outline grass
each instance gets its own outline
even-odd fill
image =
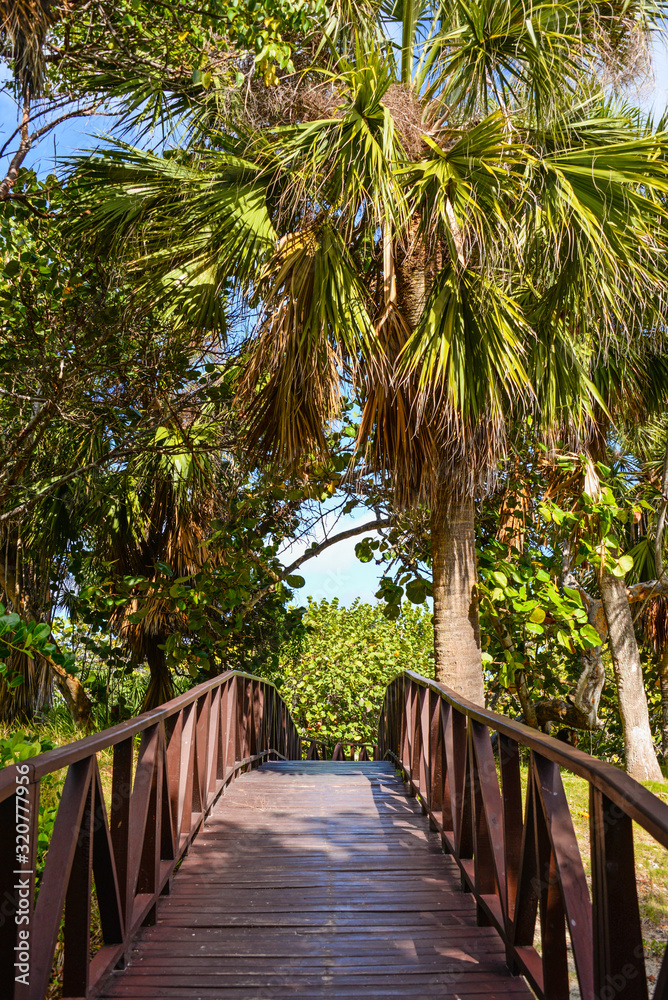
[[[662,958],[668,926],[668,852],[658,845],[650,835],[634,823],[634,853],[639,905],[649,971]],[[589,787],[587,781],[562,770],[562,779],[586,876],[590,883],[589,800]],[[73,742],[82,736],[64,710],[56,709],[26,733],[26,742],[39,742],[44,749]],[[60,771],[48,776],[42,781],[40,801],[40,840],[38,870],[42,869],[66,772]],[[107,812],[110,805],[111,796],[113,751],[109,749],[98,754],[98,763]],[[102,942],[97,902],[93,898],[91,929],[91,956]],[[49,993],[49,1000],[54,1000],[62,994],[60,988],[62,957],[60,945],[56,954],[56,969]],[[668,803],[668,782],[645,782],[645,787]],[[0,741],[9,737],[9,729],[0,725]],[[527,765],[522,767],[523,788],[526,793]]]
[[[668,929],[668,852],[655,841],[651,836],[634,822],[634,854],[640,913],[645,931]],[[562,778],[586,875],[590,880],[589,799],[589,785],[583,778],[562,771]],[[644,782],[645,787],[664,801],[668,802],[668,782]]]
[[[35,725],[17,731],[23,735],[18,755],[20,760],[33,754],[38,743],[43,751],[69,744],[81,738],[83,734],[77,729],[68,713],[63,709],[57,707]],[[37,896],[56,815],[66,776],[66,769],[61,769],[45,776],[40,783],[39,816],[39,832],[36,873]],[[107,815],[110,807],[112,792],[113,748],[99,752],[97,760]],[[61,924],[54,959],[53,971],[46,1000],[58,1000],[62,994],[63,954],[63,920]],[[91,928],[90,953],[91,959],[103,943],[100,915],[94,885],[91,900]],[[0,725],[0,741],[5,741],[18,732]],[[33,750],[28,754],[28,745],[33,745]]]

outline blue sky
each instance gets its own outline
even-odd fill
[[[357,598],[374,603],[381,569],[373,563],[362,564],[356,559],[354,549],[359,537],[340,542],[306,564],[299,570],[306,580],[305,588],[297,592],[296,596],[300,603],[310,596],[315,600],[339,598],[341,604],[350,604]],[[51,135],[39,146],[31,151],[27,164],[45,175],[54,167],[54,154],[62,158],[82,149],[91,149],[104,142],[99,137],[105,132],[106,120],[98,116],[94,121],[90,119],[75,120],[58,128],[56,149]],[[636,97],[639,102],[658,117],[668,105],[668,50],[663,39],[657,39],[653,53],[654,80]],[[6,93],[0,93],[0,147],[16,126],[17,110],[14,100]],[[333,530],[337,532],[373,519],[372,511],[362,514],[356,512],[340,520]],[[322,531],[302,542],[296,543],[285,553],[287,560],[294,561],[311,541],[322,539]]]
[[[378,581],[383,571],[373,563],[360,563],[355,554],[355,545],[366,535],[362,534],[333,545],[320,555],[303,564],[297,572],[303,576],[306,582],[305,588],[294,593],[297,603],[304,603],[307,595],[318,601],[325,599],[330,601],[337,596],[341,604],[350,605],[357,597],[365,602],[376,603],[375,593],[378,589]],[[376,518],[372,510],[342,517],[328,533],[333,534],[368,523]],[[314,538],[320,541],[325,534],[321,529],[312,537],[296,543],[285,549],[283,555],[284,563],[290,564],[302,554]],[[325,531],[331,526],[325,518]],[[377,532],[370,532],[369,537],[377,537]]]
[[[654,74],[654,85],[651,92],[650,106],[657,117],[668,107],[668,48],[665,39],[657,39],[654,46],[653,58]]]

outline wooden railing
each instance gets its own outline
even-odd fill
[[[255,766],[272,757],[301,759],[301,740],[287,709],[272,683],[241,673],[229,671],[156,709],[110,729],[0,771],[0,996],[5,1000],[45,1000],[60,939],[62,943],[62,997],[83,998],[92,995],[103,976],[122,961],[139,926],[154,923],[158,896],[169,891],[171,876],[217,798],[242,769]],[[37,865],[40,784],[45,777],[66,768],[66,775],[38,891],[34,885]],[[108,812],[97,754],[113,749]],[[92,880],[103,942],[91,959]]]
[[[634,863],[633,821],[668,849],[668,805],[620,770],[544,734],[466,701],[444,686],[407,671],[388,685],[379,723],[380,757],[395,761],[442,839],[443,845],[460,866],[464,888],[474,894],[480,923],[494,925],[504,940],[510,971],[525,975],[540,999],[569,1000],[567,927],[582,1000],[648,1000],[648,991]],[[561,776],[561,768],[585,779],[589,785],[591,887],[590,891]],[[668,954],[666,950],[653,994],[655,1000],[668,999]],[[521,755],[529,758],[523,795]],[[541,944],[535,947],[537,917]]]
[[[321,761],[369,761],[378,759],[378,745],[368,741],[337,740],[333,743],[317,739],[310,739],[306,756],[306,760]]]

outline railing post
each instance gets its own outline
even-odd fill
[[[210,730],[211,692],[209,691],[203,696],[197,700],[197,715],[196,730],[198,786],[200,805],[200,811],[205,815],[207,806],[209,746]]]
[[[452,728],[452,709],[449,703],[439,697],[439,707],[440,744],[442,748],[442,813],[443,847],[449,851],[455,840],[455,832],[454,811],[457,807],[456,788],[453,792],[454,770],[454,764],[451,744]],[[448,833],[451,843],[446,842],[446,835]]]
[[[234,767],[236,758],[237,740],[237,728],[236,724],[237,714],[237,706],[236,702],[238,689],[235,677],[226,682],[222,703],[222,710],[224,722],[223,736],[225,777],[227,781],[228,772]]]
[[[440,706],[441,700],[437,693],[430,689],[428,693],[429,703],[429,717],[428,721],[430,770],[429,775],[429,799],[430,809],[433,815],[441,817],[441,824],[443,820],[443,787],[444,777],[443,744],[441,735]],[[432,819],[431,824],[433,829],[437,829]]]
[[[594,986],[597,996],[603,996],[606,989],[613,991],[615,1000],[647,1000],[648,994],[634,864],[633,830],[631,819],[605,795],[590,784],[590,821],[594,954]]]
[[[92,823],[93,817],[92,801],[94,786],[90,781],[80,828],[79,828],[69,877],[64,910],[63,985],[62,998],[87,997],[89,983],[91,884],[93,849]]]
[[[19,793],[15,792],[0,802],[0,876],[0,969],[12,970],[8,996],[20,1000],[27,1000],[32,979],[34,944],[33,926],[35,881],[37,855],[40,782],[31,780],[32,767],[18,763],[15,767],[15,788],[26,789]],[[28,946],[25,951],[20,948],[27,942]]]
[[[110,818],[110,831],[118,880],[123,917],[126,927],[129,920],[127,891],[128,871],[129,827],[130,802],[132,787],[133,742],[131,737],[115,745],[113,756],[112,791]]]
[[[417,769],[418,784],[423,814],[427,813],[430,807],[431,766],[430,751],[430,728],[429,691],[425,686],[417,689],[419,716],[419,744],[416,749],[418,753]]]
[[[247,719],[245,708],[246,699],[245,694],[246,685],[245,678],[235,677],[236,689],[235,739],[235,762],[244,759],[245,755],[245,735]]]
[[[266,686],[263,682],[259,682],[257,695],[259,710],[259,724],[258,751],[263,752],[268,748],[265,705],[265,696]]]
[[[543,810],[542,796],[536,770],[535,755],[532,751],[531,758],[531,768],[536,791],[534,799],[534,820],[538,865],[538,887],[543,973],[544,1000],[560,1000],[569,993],[565,914],[560,885],[559,872]]]
[[[444,741],[447,764],[447,787],[452,817],[453,831],[456,852],[459,852],[462,840],[462,806],[465,782],[466,756],[466,717],[460,712],[449,705],[445,721]]]
[[[522,797],[519,746],[518,742],[503,734],[499,734],[499,760],[501,776],[503,815],[506,885],[506,894],[505,905],[507,934],[510,930],[510,925],[514,917],[520,864],[523,825],[522,808]]]
[[[159,876],[159,847],[161,840],[159,826],[161,815],[161,751],[159,726],[144,731],[140,746],[130,816],[130,901],[135,894],[152,895],[156,893]],[[156,913],[154,904],[142,922],[147,926],[155,925]]]
[[[475,852],[476,889],[481,894],[494,894],[497,887],[499,891],[497,916],[503,925],[503,914],[505,910],[505,859],[503,845],[503,812],[497,771],[488,728],[483,724],[471,719],[469,725],[474,782]],[[479,922],[487,923],[488,919],[479,911]],[[488,906],[495,901],[489,900]]]
[[[207,806],[211,797],[215,794],[216,788],[220,775],[220,763],[222,755],[221,724],[221,711],[220,707],[221,691],[220,687],[210,694],[207,742],[208,743],[206,792]]]
[[[411,748],[410,741],[411,737],[410,732],[412,725],[412,700],[411,681],[403,677],[402,681],[401,694],[402,702],[400,742],[400,751],[398,755],[406,770],[410,771],[410,760]]]
[[[259,734],[260,715],[259,696],[259,682],[252,680],[249,684],[249,697],[250,701],[249,708],[249,756],[254,756],[258,753],[259,747],[259,742],[258,738]],[[254,763],[251,768],[256,768],[258,764]]]

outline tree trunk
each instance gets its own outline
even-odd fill
[[[50,658],[46,658],[58,687],[66,703],[75,724],[80,728],[89,729],[93,727],[92,704],[84,688],[78,679]]]
[[[161,640],[156,637],[155,642],[147,653],[146,658],[150,671],[150,679],[147,687],[142,706],[142,711],[148,711],[174,698],[173,682],[170,668],[167,664],[164,650],[158,649],[158,644]]]
[[[434,623],[434,640],[436,679],[479,706],[485,704],[481,652],[475,543],[474,504],[472,498],[452,499],[447,495],[442,483],[438,483],[432,507],[431,522],[431,538],[433,573]]]
[[[668,767],[668,645],[666,645],[661,652],[659,662],[659,671],[661,691],[662,721],[661,720],[662,754],[664,767]]]
[[[624,737],[626,768],[629,774],[638,780],[662,780],[662,775],[658,762],[651,734],[648,709],[639,654],[624,579],[618,578],[603,569],[600,582],[601,595],[607,623]]]
[[[46,688],[43,681],[37,685],[33,682],[34,675],[50,675],[58,687],[77,726],[87,729],[93,725],[92,704],[80,681],[47,655],[35,654],[34,662],[27,656],[22,657],[24,683],[14,692],[5,692],[0,709],[4,717],[10,720],[22,714],[30,715],[47,707],[50,702],[50,685]],[[14,569],[9,566],[5,557],[4,565],[0,558],[0,588],[11,601],[13,610],[28,621],[41,622],[41,618],[34,610],[28,598],[22,599]],[[32,692],[33,698],[29,703],[24,702]],[[51,634],[50,641],[57,646],[55,638]]]

